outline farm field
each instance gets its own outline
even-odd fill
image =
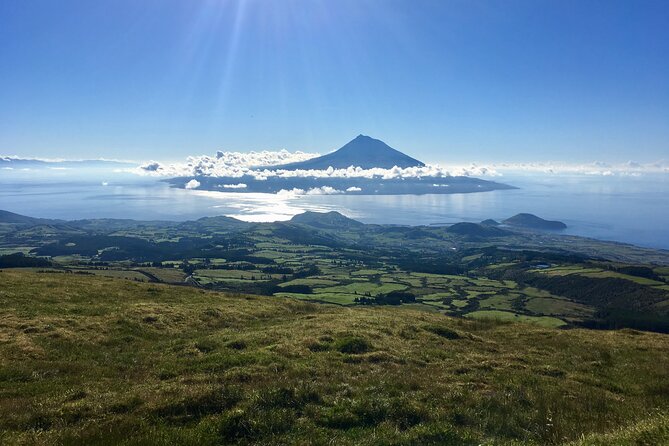
[[[634,328],[669,331],[669,255],[659,264],[642,263],[641,259],[663,259],[661,252],[584,240],[575,245],[574,238],[511,233],[484,239],[452,234],[445,227],[415,228],[351,224],[349,219],[338,214],[332,217],[341,221],[332,227],[323,226],[320,214],[308,214],[298,222],[247,225],[214,218],[188,225],[175,225],[90,220],[81,231],[70,225],[60,231],[58,226],[17,228],[0,239],[0,248],[6,257],[24,263],[26,267],[40,266],[69,272],[190,286],[213,290],[273,296],[287,296],[304,301],[351,306],[406,306],[427,312],[462,317],[492,317],[565,327]],[[574,250],[576,246],[596,249],[596,259]],[[550,248],[564,238],[564,244],[556,248]],[[510,248],[519,243],[524,249]]]

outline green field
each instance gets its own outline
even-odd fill
[[[618,278],[635,282],[642,285],[657,286],[663,286],[664,282],[646,278],[634,276],[617,272],[594,268],[584,268],[576,266],[568,266],[566,267],[557,267],[541,270],[542,273],[552,275],[562,275],[575,274],[586,277],[597,278]]]
[[[542,297],[537,297],[528,300],[525,304],[525,308],[530,311],[538,314],[555,315],[578,315],[582,316],[591,314],[593,310],[586,306],[563,299],[546,298]]]
[[[496,296],[487,297],[480,300],[479,304],[481,308],[495,309],[512,311],[512,303],[516,297],[512,295],[494,295]]]
[[[145,271],[152,275],[156,277],[160,280],[166,283],[182,283],[187,275],[180,269],[166,267],[168,268],[143,267],[140,271]]]
[[[469,256],[471,261],[501,262],[497,264],[465,271],[461,274],[440,274],[406,270],[393,264],[394,258],[389,256],[380,259],[354,260],[346,256],[360,256],[358,251],[325,249],[319,246],[295,245],[272,242],[258,242],[252,254],[253,262],[222,258],[198,257],[186,259],[190,268],[187,273],[183,262],[165,261],[155,266],[134,264],[129,261],[119,261],[103,267],[89,267],[90,260],[80,256],[55,256],[56,267],[65,271],[124,278],[129,280],[191,285],[210,289],[293,297],[302,300],[343,305],[364,305],[387,304],[382,300],[389,294],[400,292],[414,297],[402,303],[411,304],[414,309],[460,316],[484,311],[504,311],[500,317],[553,326],[578,325],[598,317],[597,304],[588,302],[589,292],[567,298],[569,287],[555,291],[541,283],[536,286],[519,282],[527,279],[546,278],[554,280],[587,280],[577,285],[586,288],[599,281],[619,281],[596,291],[602,300],[609,292],[627,282],[640,289],[637,295],[645,300],[645,290],[650,289],[666,294],[653,298],[644,311],[664,315],[669,311],[669,286],[658,280],[624,274],[611,269],[619,264],[608,264],[600,261],[555,265],[548,268],[536,268],[498,259],[490,259],[478,254]],[[654,269],[656,274],[667,272],[662,267]],[[630,298],[630,306],[634,306],[634,298]],[[654,327],[652,320],[647,326]],[[520,279],[514,274],[521,273]]]
[[[371,282],[357,282],[352,284],[322,288],[317,291],[320,293],[326,293],[330,294],[335,293],[353,294],[364,295],[368,293],[373,296],[383,293],[387,293],[392,291],[403,290],[407,288],[406,286],[398,284],[387,283],[379,284]]]
[[[106,270],[86,269],[78,269],[74,272],[83,273],[97,275],[107,277],[112,277],[145,282],[149,282],[149,278],[145,275],[137,271],[129,270],[114,270],[110,269]]]
[[[218,445],[222,444],[405,445],[669,445],[669,391],[666,378],[669,367],[669,336],[632,330],[611,331],[563,330],[498,320],[524,320],[528,318],[501,311],[477,311],[466,320],[413,309],[414,305],[395,307],[346,307],[314,304],[289,298],[235,294],[85,275],[6,270],[0,272],[0,444],[7,445]],[[543,317],[540,324],[557,325],[558,320]]]
[[[477,311],[466,314],[467,317],[478,319],[488,319],[512,322],[522,322],[535,324],[551,328],[556,328],[565,325],[565,322],[557,318],[541,316],[527,316],[506,311],[488,310],[484,310],[480,311]]]
[[[282,287],[296,285],[305,285],[315,287],[324,287],[328,286],[337,285],[338,281],[328,279],[320,278],[305,278],[303,279],[296,279],[286,282],[280,284],[279,286]]]
[[[449,226],[416,226],[365,225],[336,213],[308,213],[285,222],[247,223],[224,217],[212,217],[189,222],[172,222],[95,219],[65,222],[0,213],[0,266],[122,277],[129,280],[184,285],[210,290],[278,296],[288,293],[296,299],[352,306],[403,306],[457,316],[478,311],[503,311],[529,322],[564,324],[564,328],[587,327],[602,329],[630,328],[669,333],[669,261],[668,252],[564,235],[505,229],[500,233],[472,224],[477,236],[452,232]]]

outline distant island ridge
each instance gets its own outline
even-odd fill
[[[226,216],[203,217],[197,220],[180,222],[176,221],[117,219],[102,218],[96,219],[67,220],[31,217],[0,209],[0,224],[14,225],[23,228],[42,226],[70,230],[83,228],[94,231],[98,228],[126,228],[144,224],[152,224],[164,227],[187,227],[193,230],[219,229],[234,230],[244,230],[264,223],[247,222]],[[480,223],[462,222],[446,225],[447,231],[454,234],[487,237],[503,236],[509,235],[514,228],[544,230],[567,229],[566,224],[558,221],[550,221],[528,213],[521,213],[509,218],[502,224],[490,219],[485,220]],[[294,216],[286,222],[276,222],[299,224],[321,229],[342,230],[360,229],[366,226],[389,227],[397,227],[406,225],[390,225],[366,224],[335,211],[324,212],[306,211]],[[428,227],[434,225],[418,225]]]

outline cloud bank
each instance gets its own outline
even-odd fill
[[[665,174],[669,173],[669,161],[665,160],[660,160],[652,163],[641,163],[630,161],[623,163],[616,163],[597,161],[589,163],[545,162],[511,163],[503,163],[493,164],[492,168],[500,172],[507,173],[521,173],[525,172],[533,173],[561,175],[614,176],[640,176],[646,174]]]
[[[653,163],[639,163],[631,161],[619,164],[603,162],[581,163],[551,162],[504,163],[457,165],[449,165],[429,164],[422,167],[395,168],[387,169],[379,168],[365,169],[351,166],[345,169],[303,170],[294,170],[272,169],[272,165],[277,165],[309,159],[318,156],[318,154],[298,152],[293,153],[284,150],[276,152],[267,151],[246,153],[236,152],[218,152],[216,156],[205,155],[188,157],[185,163],[163,164],[153,160],[132,170],[136,174],[169,177],[189,177],[238,178],[249,176],[258,182],[272,177],[287,178],[358,178],[387,180],[407,178],[445,178],[453,176],[488,177],[498,177],[508,174],[534,173],[558,175],[638,176],[651,173],[669,173],[669,162],[663,160]],[[243,188],[235,184],[222,186],[226,188]]]
[[[132,170],[136,173],[170,177],[189,176],[229,177],[238,178],[252,172],[265,170],[271,166],[303,161],[319,156],[320,154],[299,152],[289,152],[285,150],[280,151],[242,152],[228,152],[218,151],[215,156],[204,155],[196,156],[189,156],[184,163],[163,164],[157,161],[151,161]]]
[[[272,166],[307,160],[320,155],[312,153],[297,152],[293,153],[283,150],[276,152],[267,151],[246,153],[236,152],[218,152],[216,156],[201,155],[188,157],[186,162],[166,164],[155,161],[151,161],[131,170],[135,174],[168,177],[186,177],[241,178],[248,175],[257,181],[265,180],[271,177],[288,178],[351,178],[384,179],[463,176],[499,176],[497,172],[489,166],[478,166],[474,164],[467,166],[453,166],[443,167],[437,164],[406,168],[394,167],[390,169],[377,168],[367,169],[351,166],[345,169],[297,170],[273,169]]]
[[[423,167],[380,169],[382,168],[364,169],[352,166],[345,169],[303,170],[278,170],[271,167],[306,160],[319,156],[315,153],[281,151],[237,152],[219,151],[213,156],[208,155],[190,156],[182,163],[165,163],[158,161],[145,162],[137,167],[120,169],[119,172],[130,172],[135,174],[170,178],[181,177],[241,178],[248,175],[254,179],[262,181],[271,177],[290,178],[347,178],[392,179],[429,177],[442,178],[453,176],[488,177],[499,177],[509,174],[521,174],[526,173],[556,175],[616,176],[641,176],[647,174],[669,174],[669,160],[661,160],[650,163],[642,163],[631,161],[620,163],[601,161],[595,161],[588,163],[571,163],[562,161],[510,163],[430,164]],[[82,168],[85,163],[131,163],[130,161],[100,158],[89,160],[68,160],[61,158],[22,158],[15,156],[0,156],[0,170],[28,170],[26,164],[31,162],[53,164],[49,168],[53,170],[71,168],[62,166],[66,163],[82,164]],[[243,182],[234,183],[221,186],[226,189],[244,189]]]

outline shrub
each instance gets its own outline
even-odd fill
[[[201,352],[204,353],[209,353],[217,349],[218,347],[218,343],[212,340],[208,339],[203,339],[205,340],[200,340],[195,343],[195,348]]]
[[[430,325],[425,327],[426,330],[444,338],[453,340],[462,338],[462,336],[456,331],[447,327],[439,325]]]
[[[424,422],[429,421],[430,416],[426,408],[415,401],[405,398],[398,399],[393,399],[391,402],[388,415],[399,428],[406,429]]]
[[[329,350],[330,346],[326,343],[324,343],[316,341],[312,341],[307,344],[307,347],[310,351],[315,352],[320,352]]]
[[[346,408],[339,405],[329,408],[324,408],[315,422],[323,426],[336,429],[348,429],[360,426],[361,425],[361,421],[358,416]]]
[[[113,404],[108,409],[113,413],[119,414],[131,412],[135,409],[142,405],[143,403],[142,399],[138,396],[135,395],[128,399],[123,401],[117,402]]]
[[[418,444],[422,445],[447,446],[476,446],[482,443],[480,439],[471,438],[470,436],[463,436],[450,426],[444,423],[438,423],[436,424],[422,424],[417,426],[408,432],[406,440],[398,443],[400,445],[413,445]]]
[[[374,297],[373,302],[379,305],[399,305],[403,303],[412,303],[416,301],[416,296],[412,293],[405,291],[392,291],[385,294],[378,295]]]
[[[295,388],[289,387],[282,387],[262,390],[256,398],[255,405],[260,408],[265,409],[283,408],[290,409],[301,410],[307,404],[320,402],[321,398],[319,394],[309,386],[303,385]]]
[[[198,396],[188,396],[183,399],[158,408],[153,411],[154,415],[162,418],[177,419],[198,419],[204,416],[212,414],[220,413],[233,407],[243,398],[241,392],[237,387],[226,386],[220,387]]]
[[[352,354],[358,354],[365,353],[369,351],[373,348],[371,343],[365,339],[360,337],[347,337],[341,339],[337,341],[335,346],[337,350],[343,353]]]
[[[247,346],[246,342],[242,340],[236,340],[228,343],[225,345],[229,348],[237,350],[242,350],[246,348]]]
[[[236,410],[226,414],[221,421],[218,428],[218,433],[221,439],[226,444],[243,440],[252,440],[260,438],[284,433],[288,431],[292,428],[297,417],[293,411],[285,409],[275,409],[267,411],[250,411]]]
[[[22,252],[12,254],[0,256],[0,268],[8,268],[31,267],[47,267],[52,265],[52,263],[46,259],[26,256]]]

